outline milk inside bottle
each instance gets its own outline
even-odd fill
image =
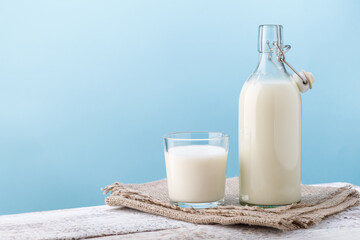
[[[298,84],[286,70],[283,62],[279,60],[280,50],[276,46],[283,50],[282,25],[260,25],[259,30],[259,42],[258,49],[260,53],[259,62],[255,71],[245,83],[241,91],[239,102],[239,151],[240,173],[239,181],[240,203],[268,207],[290,204],[301,201],[301,130],[302,108],[301,98]]]

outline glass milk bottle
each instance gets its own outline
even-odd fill
[[[259,29],[258,50],[260,52],[259,61],[255,71],[244,84],[239,98],[239,144],[240,178],[240,203],[265,207],[272,207],[299,202],[301,198],[301,129],[302,107],[300,89],[293,77],[286,71],[284,63],[279,56],[284,56],[284,48],[289,46],[283,46],[282,25],[260,25]]]

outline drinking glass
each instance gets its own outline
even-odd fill
[[[227,134],[219,132],[179,132],[167,134],[164,138],[164,144],[167,179],[169,199],[171,204],[182,207],[203,208],[215,207],[224,204],[226,173],[229,137]]]

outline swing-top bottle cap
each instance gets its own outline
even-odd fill
[[[278,46],[283,46],[283,39],[282,34],[283,36],[282,29],[283,29],[282,25],[278,25],[266,24],[265,25],[261,25],[259,26],[259,30],[258,37],[259,35],[258,46],[258,51],[263,53],[276,51],[275,50],[274,45],[274,42],[276,42]]]
[[[282,35],[282,25],[259,25],[259,32],[258,51],[261,53],[276,53],[277,55],[278,61],[285,64],[294,71],[293,78],[298,86],[298,87],[301,92],[305,92],[309,89],[312,89],[312,85],[314,81],[314,76],[309,72],[301,71],[303,72],[298,72],[286,61],[285,54],[287,52],[291,49],[291,45],[284,45]]]

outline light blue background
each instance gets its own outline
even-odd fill
[[[228,176],[236,176],[238,172],[237,147],[237,131],[238,97],[243,83],[255,68],[257,61],[257,29],[259,24],[268,23],[283,24],[285,42],[293,46],[286,59],[299,70],[305,69],[314,73],[316,80],[313,91],[303,94],[303,184],[344,181],[360,185],[360,127],[360,46],[360,1],[153,1],[104,1],[74,0],[12,1],[0,0],[0,214],[78,207],[104,204],[104,198],[99,188],[116,181],[140,183],[165,178],[162,137],[165,133],[177,131],[223,131],[231,135]]]

